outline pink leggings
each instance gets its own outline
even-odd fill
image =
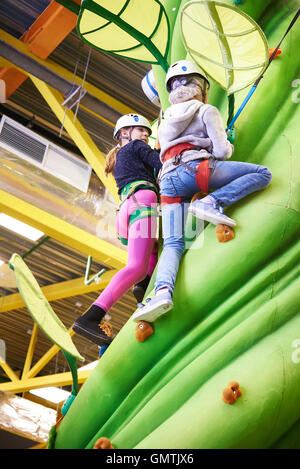
[[[123,203],[117,216],[116,223],[117,231],[121,237],[128,239],[128,259],[127,264],[124,268],[117,272],[109,284],[93,304],[97,305],[107,312],[131,287],[145,278],[147,274],[151,276],[157,263],[158,251],[158,244],[156,236],[157,218],[153,216],[140,219],[136,221],[129,227],[129,217],[138,207],[135,201],[130,197]],[[157,197],[154,191],[148,190],[140,190],[135,193],[135,197],[139,204],[144,207],[157,206]]]

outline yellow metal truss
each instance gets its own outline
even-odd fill
[[[0,356],[0,367],[3,369],[10,381],[0,384],[0,390],[4,392],[21,393],[34,389],[53,386],[64,386],[72,384],[73,380],[71,372],[61,373],[39,377],[35,377],[59,351],[60,349],[57,345],[53,345],[35,365],[31,368],[30,368],[37,338],[38,328],[35,323],[26,358],[21,379],[16,374],[6,362]],[[78,384],[85,382],[91,371],[92,370],[82,370],[78,369]],[[69,332],[72,337],[74,332],[70,327]]]
[[[105,158],[88,134],[77,118],[74,123],[74,114],[70,109],[66,112],[61,104],[64,100],[63,95],[59,92],[34,76],[30,75],[29,76],[44,98],[49,106],[66,129],[73,140],[95,172],[103,184],[114,198],[117,203],[119,203],[118,191],[115,181],[111,173],[107,178],[104,173],[105,163]]]
[[[117,271],[115,270],[110,270],[103,274],[100,279],[100,283],[93,282],[89,285],[84,285],[84,277],[76,278],[78,279],[69,280],[46,286],[41,288],[43,293],[49,302],[84,294],[96,291],[103,290],[108,284]],[[19,293],[14,293],[1,298],[0,314],[12,310],[21,308],[25,306],[22,298]]]
[[[13,384],[14,383],[19,382],[19,378],[18,377],[8,364],[0,357],[0,366],[5,372]],[[1,390],[1,385],[0,388]]]
[[[17,375],[6,362],[0,356],[0,366],[4,371],[10,380],[10,382],[0,384],[0,390],[18,393],[42,387],[68,385],[72,384],[72,378],[71,373],[65,373],[46,376],[42,379],[36,376],[49,362],[59,351],[60,349],[57,345],[53,345],[38,361],[35,365],[31,367],[33,357],[38,333],[38,327],[35,323],[28,348],[21,379]],[[59,283],[42,288],[43,292],[49,301],[60,299],[97,290],[101,290],[105,288],[115,273],[115,269],[104,274],[101,278],[100,284],[93,283],[89,285],[84,285],[84,278]],[[3,297],[0,312],[3,312],[25,306],[20,294],[13,294]],[[79,372],[79,383],[83,383],[89,374],[90,370],[87,372]],[[68,332],[73,337],[74,331],[70,328]]]
[[[0,384],[0,390],[7,392],[11,392],[16,394],[28,391],[34,389],[45,387],[58,386],[56,387],[71,385],[72,383],[72,376],[71,372],[66,372],[57,374],[25,379]],[[78,384],[84,383],[90,374],[91,370],[82,370],[78,369]]]
[[[117,187],[114,179],[112,175],[105,176],[104,172],[105,162],[105,157],[95,144],[87,132],[81,124],[78,119],[74,120],[74,113],[69,109],[66,113],[64,108],[61,104],[64,100],[63,95],[58,91],[48,85],[44,82],[11,63],[5,59],[0,58],[0,66],[14,67],[23,72],[28,76],[29,76],[60,122],[63,123],[66,130],[91,166],[103,184],[107,189],[117,203],[119,203],[119,199],[117,191]],[[99,117],[105,120],[104,118],[92,112],[94,116]]]
[[[97,259],[103,264],[118,269],[122,268],[126,264],[127,258],[127,252],[55,216],[4,191],[0,190],[0,210],[17,219],[32,226],[59,241]]]

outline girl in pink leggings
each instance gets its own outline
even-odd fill
[[[103,333],[99,327],[101,320],[109,310],[132,286],[149,280],[157,263],[157,207],[159,191],[154,174],[154,170],[160,171],[161,165],[159,151],[151,149],[148,143],[148,138],[151,133],[151,127],[147,119],[137,114],[128,114],[121,117],[117,122],[114,131],[114,138],[118,141],[118,145],[109,152],[106,158],[106,175],[113,172],[116,181],[121,202],[116,219],[116,226],[121,242],[128,246],[128,261],[126,266],[117,273],[106,288],[86,312],[76,320],[72,327],[75,332],[91,340],[99,345],[108,344],[113,340]]]

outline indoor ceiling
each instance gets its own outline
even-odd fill
[[[48,59],[72,73],[83,80],[89,52],[91,53],[85,81],[113,98],[128,109],[144,115],[150,120],[158,118],[158,112],[141,90],[141,81],[149,69],[150,65],[124,59],[92,49],[82,42],[74,28],[50,54]],[[0,117],[4,114],[29,128],[40,135],[83,158],[84,157],[68,133],[64,129],[60,137],[62,125],[50,108],[31,80],[27,78],[0,106]],[[51,236],[44,244],[25,258],[27,264],[42,287],[77,278],[84,277],[88,253],[77,250]],[[1,304],[7,296],[18,292],[13,288],[0,287],[0,337],[6,343],[6,362],[17,375],[22,372],[34,322],[24,306],[1,313]],[[1,0],[0,5],[0,30],[19,40],[48,6],[52,2],[47,0]],[[113,145],[112,135],[113,125],[79,106],[77,117],[102,153],[106,153]],[[93,292],[51,301],[51,307],[68,329],[77,317],[95,300],[99,292]],[[7,263],[14,252],[23,255],[37,244],[4,228],[0,228],[0,259]],[[134,310],[136,302],[130,290],[110,311],[113,330],[116,335]],[[99,348],[91,342],[75,335],[73,339],[79,351],[86,359],[86,364],[98,358]],[[67,371],[68,367],[64,355],[60,352],[40,371],[39,375],[45,375]],[[39,332],[32,362],[33,366],[45,354],[52,344],[45,334]],[[98,272],[102,267],[111,267],[95,260],[92,265],[91,274]],[[111,112],[118,117],[121,113],[118,106]],[[2,56],[0,43],[0,71]],[[5,374],[0,368],[2,379]]]

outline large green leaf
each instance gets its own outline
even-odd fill
[[[169,27],[168,18],[162,4],[157,0],[83,0],[78,20],[77,27],[78,32],[83,41],[100,50],[131,59],[161,65],[167,70],[168,66],[166,58],[168,53],[169,41]]]
[[[25,304],[30,314],[41,330],[48,336],[50,340],[61,348],[65,352],[71,356],[84,362],[84,358],[80,355],[63,323],[59,319],[54,312],[46,298],[32,273],[21,257],[17,254],[13,254],[9,262],[10,267],[12,268],[15,274],[18,288]]]
[[[181,28],[182,36],[186,49],[193,60],[205,70],[208,75],[230,94],[249,86],[261,75],[268,63],[268,44],[264,33],[255,21],[243,12],[233,7],[217,1],[205,0],[196,0],[186,3],[181,12]]]

